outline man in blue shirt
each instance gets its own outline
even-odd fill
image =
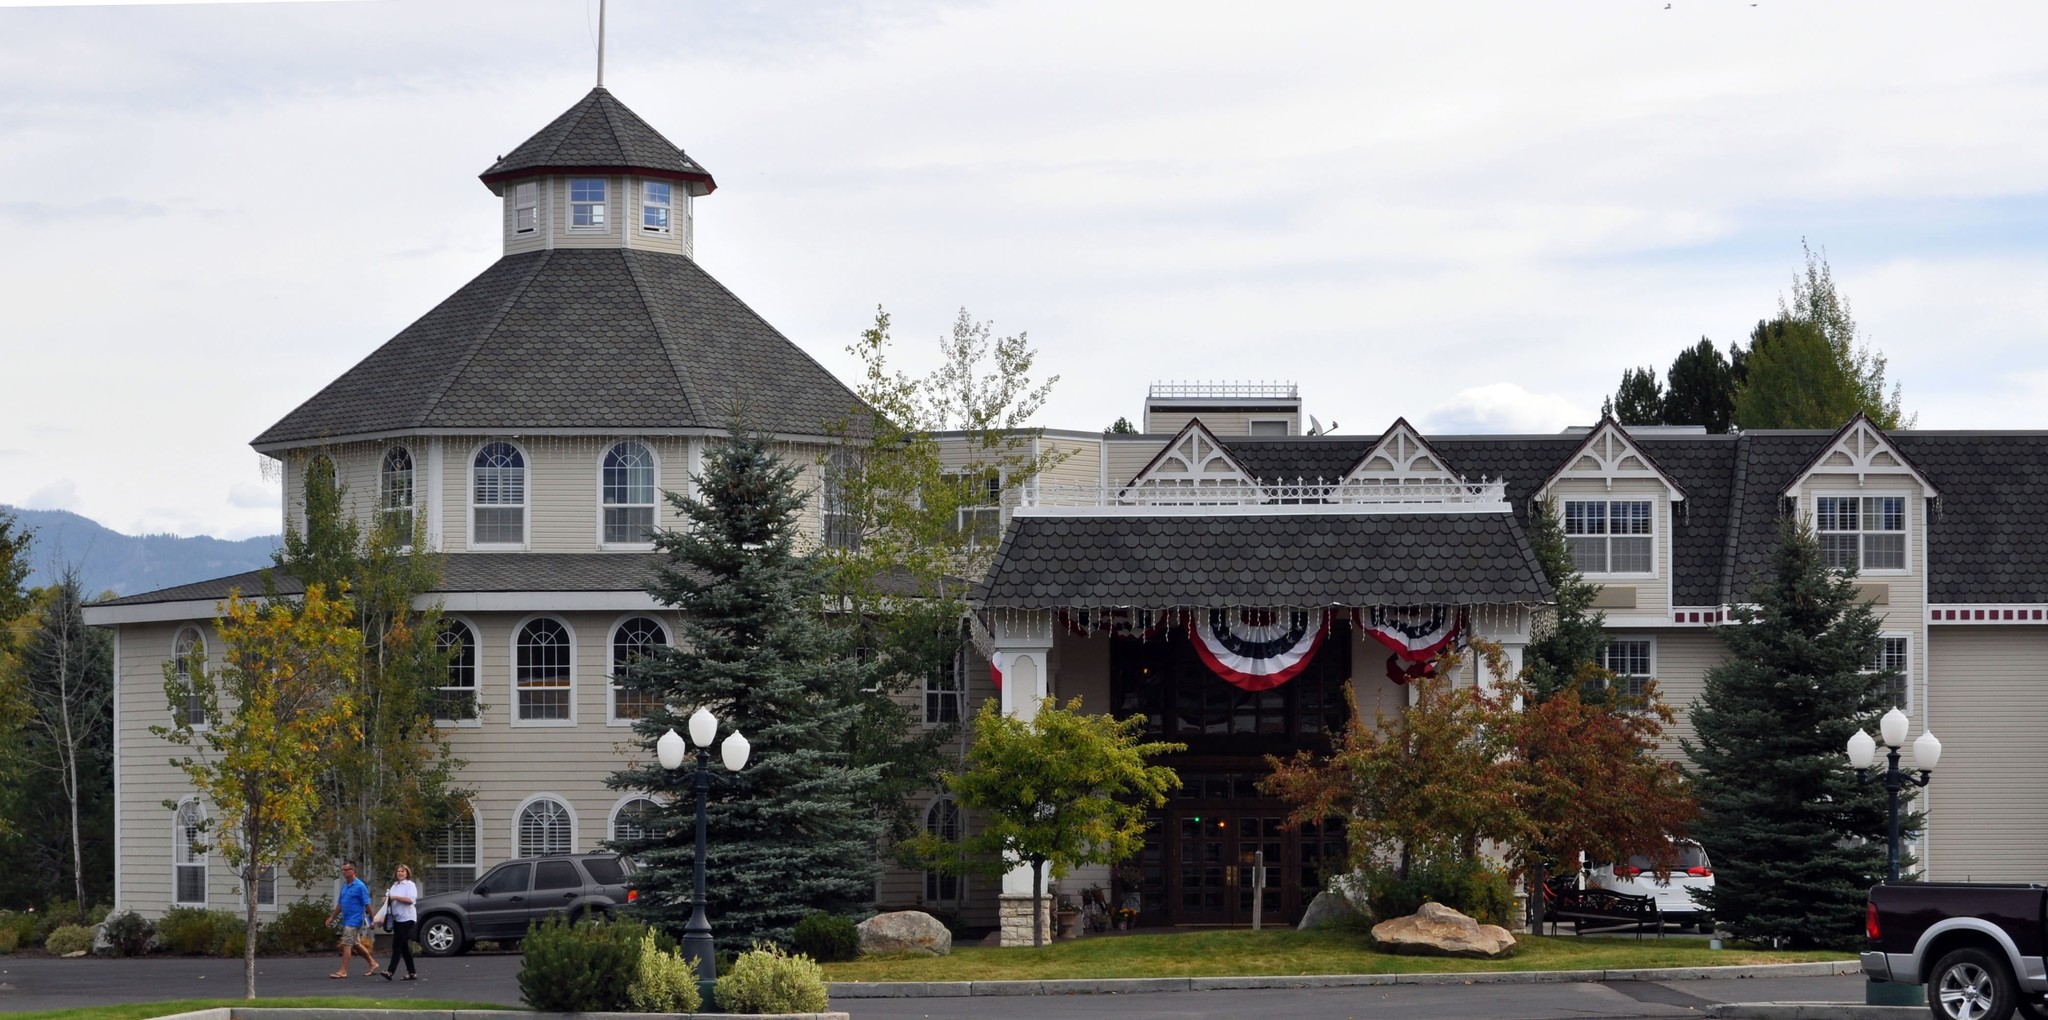
[[[325,922],[332,927],[338,918],[342,922],[340,945],[342,958],[340,970],[328,976],[337,979],[349,976],[349,966],[352,952],[360,951],[370,964],[370,970],[363,976],[377,976],[378,965],[374,952],[374,935],[371,931],[368,910],[371,897],[366,885],[358,878],[353,863],[344,863],[342,867],[342,882],[335,909]]]

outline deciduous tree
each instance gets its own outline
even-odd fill
[[[172,705],[204,705],[205,728],[196,730],[189,715],[175,712],[173,726],[153,726],[150,732],[192,751],[174,761],[213,810],[207,842],[219,851],[240,880],[245,908],[245,998],[255,999],[259,882],[284,862],[308,855],[316,846],[316,822],[322,811],[319,781],[334,746],[356,736],[355,674],[361,659],[362,634],[354,628],[355,610],[344,594],[331,598],[315,583],[297,601],[247,600],[231,594],[216,624],[224,647],[222,666],[210,670],[204,663],[165,664],[165,694]]]
[[[1789,521],[1764,577],[1746,602],[1734,608],[1735,624],[1717,629],[1729,656],[1706,673],[1704,694],[1688,709],[1696,736],[1682,743],[1693,767],[1702,815],[1696,833],[1716,862],[1716,887],[1706,899],[1718,922],[1739,939],[1783,939],[1798,947],[1847,947],[1859,941],[1865,889],[1886,875],[1886,795],[1879,784],[1859,785],[1843,753],[1848,739],[1858,728],[1870,729],[1887,706],[1894,673],[1875,667],[1880,647],[1879,620],[1847,574],[1827,568],[1819,543],[1803,523]],[[1916,830],[1919,816],[1909,812],[1901,825]]]
[[[1860,338],[1847,299],[1837,291],[1826,258],[1803,245],[1805,264],[1803,272],[1795,276],[1790,299],[1780,298],[1778,317],[1758,324],[1747,352],[1738,352],[1735,374],[1738,382],[1734,421],[1744,429],[1781,428],[1838,428],[1860,410],[1882,429],[1912,428],[1916,417],[1903,412],[1901,387],[1895,384],[1886,392],[1886,359]]]
[[[1019,866],[1032,869],[1032,903],[1041,902],[1046,871],[1057,877],[1082,864],[1112,864],[1135,855],[1142,846],[1146,809],[1160,807],[1181,781],[1171,768],[1147,763],[1159,755],[1185,750],[1185,745],[1140,740],[1144,720],[1083,712],[1078,697],[1063,706],[1046,697],[1030,720],[1003,714],[995,701],[985,702],[975,716],[964,770],[946,781],[960,806],[974,812],[981,825],[954,845],[926,835],[917,847],[935,870],[1003,874]],[[1033,946],[1044,945],[1043,915],[1033,910]]]

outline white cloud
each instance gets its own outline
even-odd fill
[[[1427,433],[1557,433],[1569,426],[1592,424],[1598,413],[1589,414],[1576,402],[1551,394],[1533,392],[1513,383],[1495,383],[1463,390],[1447,401],[1439,403],[1415,419],[1417,427]]]
[[[228,490],[228,504],[238,508],[281,512],[282,494],[280,484],[273,482],[240,481],[232,484]]]
[[[78,511],[81,504],[76,483],[69,478],[57,480],[34,491],[23,500],[21,506],[29,509]]]

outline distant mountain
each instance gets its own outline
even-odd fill
[[[0,506],[17,518],[21,527],[35,531],[35,538],[27,559],[31,569],[27,584],[37,586],[54,582],[54,571],[68,564],[77,567],[89,598],[107,590],[124,596],[270,566],[281,537],[268,535],[234,542],[206,536],[123,535],[77,514],[66,511],[24,509]]]

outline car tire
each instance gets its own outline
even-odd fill
[[[1701,920],[1697,926],[1697,930],[1700,934],[1707,935],[1712,935],[1715,931],[1715,925],[1712,919]]]
[[[2027,1020],[2048,1020],[2048,1006],[2041,1001],[2021,996],[2017,1004],[2016,1013]]]
[[[2014,981],[2003,960],[1988,951],[1977,948],[1963,948],[1948,953],[1937,962],[1928,979],[1926,997],[1934,1020],[2009,1020],[2019,1003]]]
[[[453,917],[446,915],[437,915],[427,919],[420,928],[417,939],[423,954],[430,957],[447,957],[467,952],[470,947],[466,941],[460,924]]]

